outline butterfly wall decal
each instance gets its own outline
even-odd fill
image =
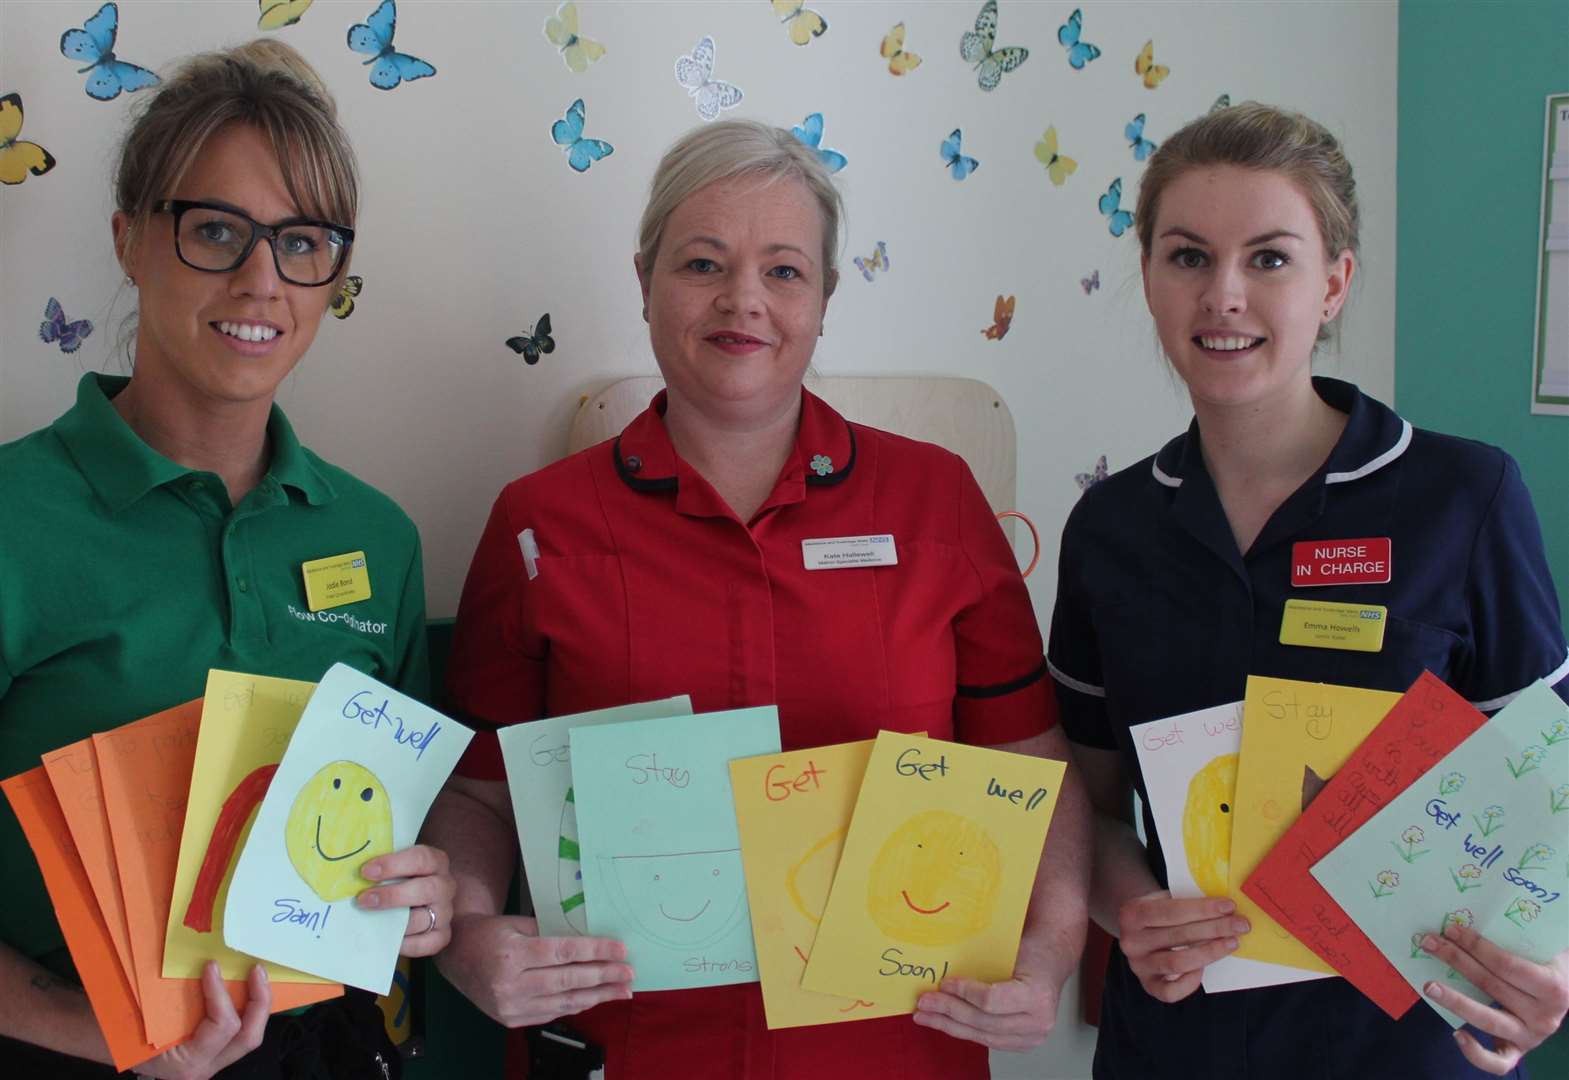
[[[999,85],[1003,74],[1015,69],[1024,63],[1030,53],[1027,48],[1014,46],[993,50],[998,20],[998,0],[986,0],[975,21],[973,31],[967,31],[961,36],[960,56],[977,70],[977,82],[982,90],[989,91]]]
[[[559,6],[554,16],[547,17],[543,25],[543,32],[547,40],[558,49],[568,70],[578,74],[586,71],[588,66],[603,56],[606,51],[604,46],[579,34],[577,9],[574,0],[569,0]]]
[[[313,0],[258,0],[259,13],[257,26],[262,30],[275,30],[298,23],[306,10],[311,7]]]
[[[993,324],[981,331],[982,335],[989,340],[1001,340],[1010,330],[1016,306],[1016,296],[1005,297],[998,295],[995,301],[994,308]]]
[[[808,115],[800,125],[792,128],[792,133],[795,138],[814,151],[830,173],[837,173],[848,164],[847,158],[839,151],[821,146],[824,125],[823,114],[819,112]]]
[[[30,176],[41,176],[55,167],[57,161],[47,150],[37,143],[19,139],[25,115],[20,94],[14,92],[0,97],[0,182],[9,185],[20,184]]]
[[[874,271],[886,271],[890,267],[885,242],[879,240],[875,251],[868,257],[855,256],[853,260],[854,265],[859,269],[865,279],[869,282],[874,281]]]
[[[922,59],[918,54],[904,50],[905,35],[905,26],[902,22],[897,24],[884,36],[880,49],[880,55],[889,61],[888,69],[891,75],[901,76],[921,65]]]
[[[1098,269],[1094,269],[1089,277],[1081,278],[1081,286],[1085,294],[1089,295],[1094,291],[1101,287],[1100,275]]]
[[[1082,491],[1086,491],[1096,484],[1107,479],[1109,473],[1106,455],[1101,454],[1089,473],[1075,473],[1075,482]]]
[[[118,97],[121,92],[132,92],[155,85],[160,81],[158,76],[148,69],[118,59],[114,51],[118,28],[118,8],[115,2],[105,4],[78,29],[70,29],[61,34],[60,51],[65,58],[88,63],[77,73],[89,75],[84,88],[88,96],[101,101],[108,101]]]
[[[713,121],[721,110],[736,107],[743,99],[742,89],[730,83],[712,79],[716,47],[712,36],[705,36],[696,45],[690,54],[681,56],[675,63],[675,78],[694,100],[697,113],[704,121]]]
[[[788,28],[790,38],[795,45],[803,46],[825,33],[828,28],[828,24],[821,14],[804,6],[804,0],[772,0],[773,11]]]
[[[521,335],[506,339],[506,345],[516,353],[523,355],[526,365],[536,365],[542,355],[552,353],[555,348],[555,342],[551,334],[550,314],[544,313],[533,328]]]
[[[1136,161],[1143,162],[1157,149],[1157,144],[1143,137],[1146,120],[1145,113],[1139,113],[1125,127],[1124,131]]]
[[[1121,190],[1121,180],[1120,176],[1112,181],[1107,190],[1098,200],[1098,207],[1101,214],[1108,219],[1108,229],[1113,237],[1121,237],[1128,228],[1132,226],[1134,220],[1131,212],[1120,208]]]
[[[961,154],[962,130],[957,128],[940,144],[940,153],[954,180],[962,181],[979,166],[978,159]]]
[[[1052,183],[1056,186],[1062,186],[1065,181],[1077,168],[1077,162],[1073,159],[1061,155],[1058,148],[1058,137],[1054,126],[1048,126],[1041,140],[1036,143],[1034,151],[1036,157],[1045,167]]]
[[[92,322],[86,319],[71,321],[66,318],[61,305],[56,298],[50,297],[47,301],[44,320],[40,326],[40,339],[47,344],[57,343],[60,351],[67,354],[75,352],[94,329]]]
[[[563,119],[553,122],[551,130],[552,140],[566,152],[569,165],[576,172],[584,172],[595,162],[613,154],[613,146],[604,140],[583,138],[585,108],[583,100],[579,97],[568,108]]]
[[[1232,103],[1229,93],[1222,93],[1216,99],[1209,110],[1211,114],[1231,107]]]
[[[1149,39],[1135,59],[1134,66],[1135,73],[1142,77],[1145,87],[1152,90],[1159,86],[1170,73],[1169,68],[1163,65],[1155,64],[1153,58],[1153,42]]]
[[[1087,64],[1100,56],[1101,52],[1098,47],[1081,40],[1082,14],[1081,9],[1075,9],[1064,24],[1058,30],[1058,41],[1067,51],[1067,61],[1074,70],[1082,70]]]
[[[437,73],[435,68],[426,61],[395,50],[393,43],[396,26],[396,0],[383,0],[365,22],[352,25],[347,33],[347,44],[352,51],[372,57],[363,64],[371,66],[369,80],[372,86],[384,90],[392,90],[402,83],[432,76]]]
[[[331,301],[329,307],[330,313],[339,320],[347,319],[355,310],[355,297],[359,296],[363,289],[364,283],[363,278],[357,275],[350,275],[345,279],[343,284]]]

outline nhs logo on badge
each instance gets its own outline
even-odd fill
[[[1362,620],[1381,621],[1383,617],[1383,612],[1376,609],[1365,609],[1360,611],[1359,616]]]

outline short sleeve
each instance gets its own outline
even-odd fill
[[[542,715],[544,696],[544,644],[531,638],[524,625],[527,577],[519,535],[507,506],[515,488],[509,486],[496,501],[472,561],[461,596],[447,672],[448,699],[459,716],[476,728],[477,733],[457,768],[459,774],[475,779],[505,780],[505,771],[495,730],[514,723],[536,719]]]
[[[963,549],[978,579],[978,598],[959,612],[954,625],[957,680],[954,721],[957,739],[970,744],[990,745],[1027,739],[1050,728],[1056,724],[1056,708],[1047,681],[1039,626],[1013,551],[969,468],[959,460],[959,532]]]
[[[402,692],[422,702],[431,702],[430,674],[426,622],[426,610],[421,543],[416,532],[413,537],[411,563],[406,573],[397,615],[394,685]]]
[[[1091,616],[1083,554],[1086,531],[1083,524],[1084,503],[1082,498],[1064,526],[1059,555],[1058,590],[1052,615],[1047,656],[1063,727],[1071,741],[1097,749],[1117,749],[1107,718],[1106,699],[1098,645]]]
[[[1546,679],[1564,699],[1569,700],[1569,647],[1566,643],[1554,584],[1548,567],[1540,527],[1517,463],[1503,454],[1503,467],[1496,494],[1476,537],[1467,584],[1467,599],[1471,615],[1471,649],[1456,667],[1454,688],[1484,712],[1502,708],[1517,693],[1539,679]]]

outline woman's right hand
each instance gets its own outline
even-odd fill
[[[1159,1000],[1169,1003],[1188,997],[1200,984],[1204,967],[1232,953],[1239,945],[1237,936],[1251,929],[1246,919],[1235,915],[1235,903],[1223,897],[1173,898],[1166,889],[1131,898],[1118,911],[1121,949],[1145,991]]]
[[[271,1005],[270,985],[263,967],[259,964],[253,966],[247,982],[249,997],[242,1016],[237,1014],[215,961],[209,961],[204,967],[200,981],[205,1003],[205,1015],[189,1039],[158,1056],[135,1067],[135,1074],[160,1080],[205,1080],[255,1049],[261,1044]]]
[[[540,937],[533,917],[498,915],[465,915],[454,920],[451,943],[436,958],[438,966],[447,979],[485,1013],[508,1028],[542,1024],[583,1011],[603,1002],[630,998],[633,971],[626,963],[626,945],[612,939],[592,937]]]

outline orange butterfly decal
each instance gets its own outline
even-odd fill
[[[1016,296],[1005,297],[998,295],[995,302],[993,325],[981,331],[982,335],[990,340],[1001,340],[1008,332],[1011,327],[1016,305]]]

